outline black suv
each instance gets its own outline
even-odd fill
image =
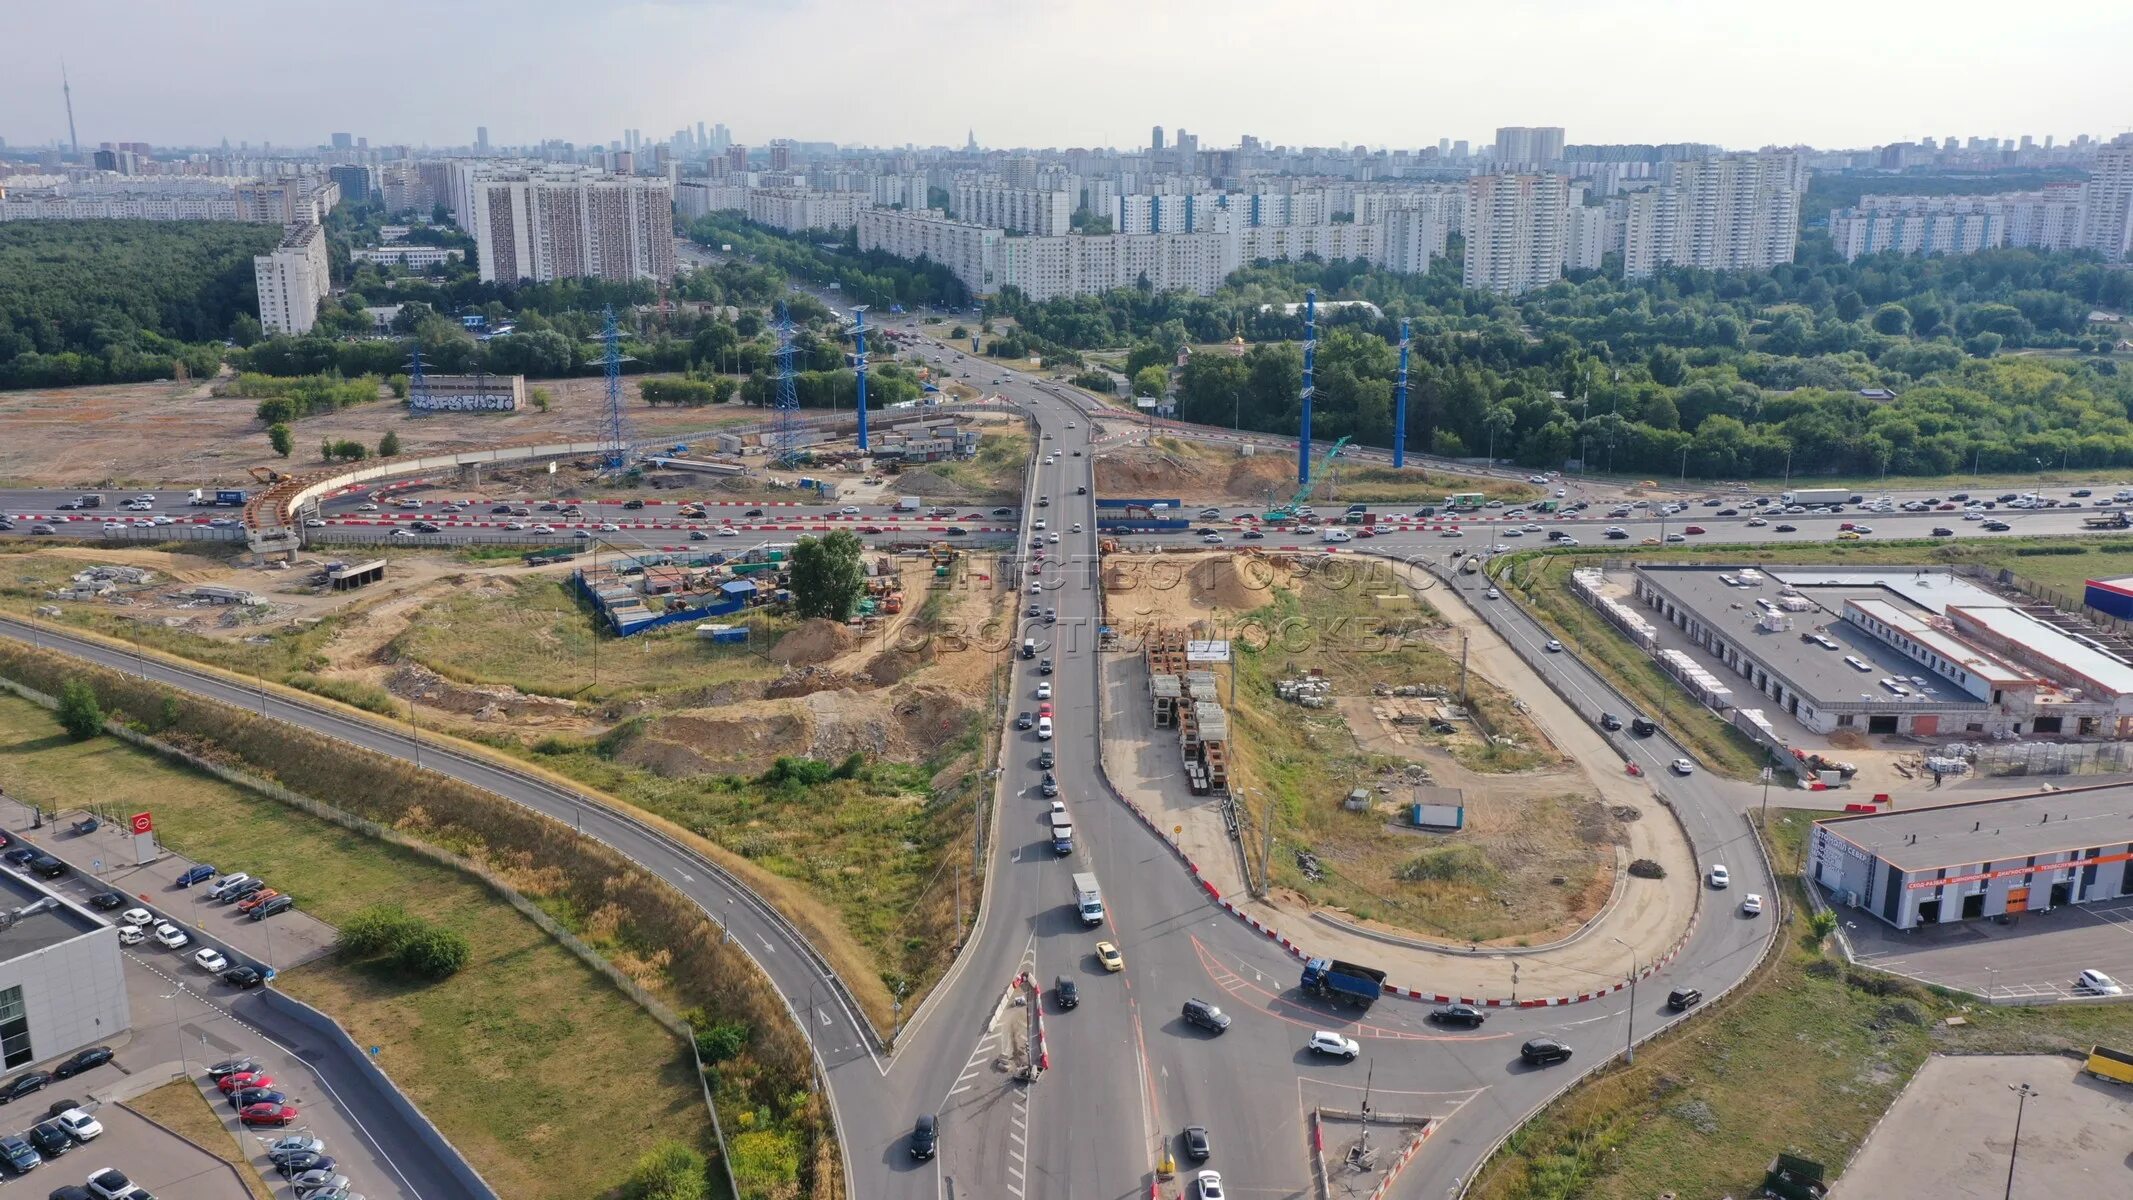
[[[1039,666],[1038,670],[1041,675],[1049,675],[1053,673],[1053,660],[1049,658],[1044,658],[1039,660]]]
[[[1042,769],[1048,771],[1052,769],[1056,761],[1054,753],[1049,747],[1040,753],[1038,760],[1038,766]]]
[[[1059,976],[1055,982],[1055,1004],[1062,1010],[1076,1008],[1079,1002],[1078,987],[1075,981],[1065,976]]]
[[[1018,713],[1014,726],[1019,730],[1028,730],[1034,726],[1034,718],[1031,712],[1026,710]]]
[[[1521,1058],[1527,1065],[1542,1066],[1567,1061],[1572,1055],[1571,1048],[1551,1037],[1543,1036],[1526,1041],[1521,1048]]]
[[[1617,716],[1611,713],[1602,713],[1599,722],[1601,729],[1609,731],[1617,731],[1623,728],[1623,724]]]
[[[1701,1002],[1703,994],[1700,990],[1692,987],[1681,987],[1672,990],[1667,997],[1667,1008],[1677,1012],[1685,1011]]]
[[[52,879],[68,874],[71,869],[63,862],[49,855],[39,854],[30,859],[27,865],[27,870],[41,878]]]
[[[918,1117],[910,1138],[909,1152],[913,1158],[923,1161],[931,1159],[936,1155],[939,1131],[937,1116],[929,1114]]]
[[[47,1121],[34,1126],[26,1135],[44,1158],[50,1160],[64,1155],[74,1144],[71,1135],[57,1121]]]
[[[1639,716],[1632,719],[1630,728],[1632,733],[1638,736],[1649,736],[1656,732],[1656,724],[1648,718]]]
[[[1184,1003],[1181,1016],[1189,1023],[1217,1034],[1225,1032],[1231,1024],[1231,1018],[1214,1005],[1194,997]]]

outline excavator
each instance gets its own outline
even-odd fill
[[[1333,462],[1352,438],[1344,435],[1334,443],[1324,456],[1305,484],[1299,488],[1285,504],[1268,510],[1262,516],[1262,520],[1269,522],[1291,521],[1298,519],[1298,510],[1305,505],[1315,491]]]
[[[249,473],[260,483],[270,485],[278,483],[291,477],[287,474],[268,467],[256,467],[249,468]]]

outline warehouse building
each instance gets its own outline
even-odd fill
[[[1921,809],[1832,817],[1814,823],[1808,849],[1808,875],[1837,907],[1862,909],[1899,929],[2039,911],[2133,895],[2133,787],[2111,786],[2050,792]]]
[[[130,1026],[130,1012],[123,977],[116,928],[43,891],[27,878],[0,871],[0,1068],[9,1071],[57,1058],[115,1038]]]

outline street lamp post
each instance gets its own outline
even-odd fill
[[[2010,1160],[2005,1193],[2006,1200],[2011,1200],[2015,1168],[2019,1147],[2019,1139],[2023,1113],[2027,1099],[2039,1093],[2026,1082],[2018,1085],[2009,1085],[2011,1090],[2018,1094],[2018,1110],[2010,1153]]]
[[[1636,1007],[1636,986],[1638,976],[1635,949],[1617,936],[1609,939],[1623,946],[1630,954],[1631,968],[1629,979],[1629,1006],[1626,1012],[1625,1051],[1625,1063],[1634,1065],[1634,1015]]]
[[[1785,453],[1784,468],[1784,481],[1783,485],[1786,490],[1789,490],[1790,469],[1793,453],[1792,448],[1788,447]]]

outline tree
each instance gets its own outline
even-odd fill
[[[535,409],[544,413],[550,410],[553,398],[547,388],[535,387],[530,389],[530,399]]]
[[[378,444],[377,453],[380,458],[387,458],[396,456],[400,453],[401,447],[400,440],[396,431],[387,431],[381,438]]]
[[[850,618],[864,592],[864,575],[861,559],[863,547],[858,537],[848,530],[839,530],[821,538],[802,537],[794,548],[790,575],[796,613],[805,618],[825,618],[841,622]]]
[[[1134,373],[1132,391],[1135,396],[1150,397],[1162,397],[1166,391],[1169,383],[1168,371],[1160,366],[1147,366]]]
[[[69,678],[63,686],[56,714],[61,725],[70,736],[77,740],[85,740],[103,732],[104,716],[94,690],[86,681],[79,678]]]
[[[470,957],[470,945],[464,936],[454,931],[432,926],[425,926],[401,946],[395,957],[397,967],[406,975],[434,981],[448,978],[465,966]]]
[[[1900,304],[1888,303],[1876,308],[1870,320],[1871,328],[1877,333],[1893,337],[1907,336],[1910,332],[1912,320],[1911,313]]]
[[[704,1200],[709,1194],[705,1158],[696,1150],[677,1141],[666,1141],[659,1144],[639,1158],[622,1190],[627,1200]]]
[[[269,424],[285,423],[295,418],[297,414],[295,401],[287,396],[271,396],[261,400],[255,408],[255,416],[264,423]]]
[[[707,1066],[713,1066],[733,1059],[745,1050],[751,1037],[751,1029],[746,1023],[735,1021],[721,1021],[695,1032],[697,1052]]]
[[[264,330],[257,318],[248,313],[239,312],[232,320],[228,337],[240,347],[248,348],[264,338]]]
[[[293,449],[293,435],[289,425],[284,422],[278,422],[269,426],[267,432],[271,447],[279,457],[288,458]]]

